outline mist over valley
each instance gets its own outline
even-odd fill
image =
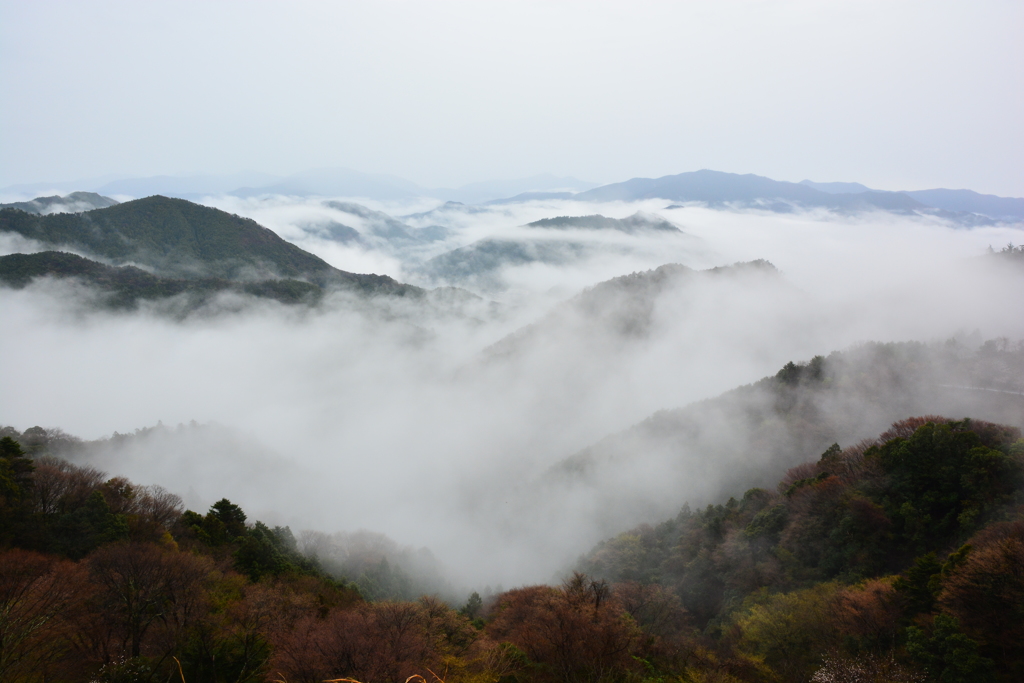
[[[426,3],[0,0],[0,79],[8,100],[0,110],[0,683],[1016,683],[1024,679],[1024,139],[1022,4],[985,0],[979,3],[765,1]]]
[[[177,491],[197,510],[225,496],[266,520],[323,533],[371,531],[434,553],[452,583],[465,588],[552,580],[595,542],[635,524],[669,516],[683,504],[701,505],[767,483],[835,441],[854,443],[914,414],[950,414],[1020,424],[1017,395],[977,396],[997,380],[966,381],[956,363],[908,356],[876,385],[799,398],[802,428],[775,427],[775,397],[731,399],[730,390],[775,375],[786,363],[829,357],[829,373],[852,373],[835,359],[867,354],[865,343],[924,343],[927,350],[950,343],[972,357],[986,340],[999,339],[1011,357],[1024,333],[1014,292],[1024,276],[1014,255],[988,254],[990,246],[1019,240],[1020,227],[1009,222],[972,227],[941,216],[799,207],[782,213],[754,206],[674,205],[661,198],[600,203],[555,199],[473,205],[444,203],[420,212],[369,200],[271,196],[245,200],[226,195],[199,205],[154,197],[81,213],[31,218],[14,208],[2,211],[4,238],[32,240],[40,252],[0,257],[4,316],[20,333],[5,340],[5,422],[21,429],[40,423],[89,439],[165,424],[217,425],[215,440],[158,429],[120,448],[92,447],[75,457],[102,470]],[[700,415],[667,429],[671,437],[644,435],[676,410]],[[1011,363],[1006,379],[1020,392],[1021,368]],[[701,414],[710,398],[725,406]],[[876,370],[865,360],[854,378]],[[936,391],[937,384],[976,387]],[[59,385],[57,395],[34,389]]]

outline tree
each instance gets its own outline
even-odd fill
[[[212,546],[218,546],[228,544],[245,535],[247,529],[245,524],[246,516],[242,509],[225,498],[213,504],[205,516],[199,514],[190,510],[184,512],[180,519],[183,526],[205,543]]]
[[[893,587],[907,602],[907,615],[911,616],[932,611],[940,586],[941,568],[933,551],[921,557],[917,558],[912,566],[894,582]]]
[[[83,572],[73,563],[25,550],[13,549],[0,553],[0,681],[22,681],[45,680],[61,662],[70,645],[61,630],[62,618],[80,607],[87,594]]]
[[[964,558],[950,570],[944,579],[938,599],[940,605],[959,620],[967,634],[979,640],[990,655],[995,658],[1010,680],[1024,678],[1024,521],[996,524],[972,539]]]
[[[104,543],[129,539],[129,530],[128,519],[124,514],[113,514],[101,490],[96,489],[92,492],[83,506],[59,517],[54,530],[55,549],[71,558],[80,558]]]
[[[174,637],[199,616],[203,595],[203,586],[213,566],[210,559],[182,552],[169,551],[153,544],[113,544],[102,547],[87,559],[93,582],[99,587],[96,607],[100,611],[114,638],[119,639],[121,652],[137,658],[142,651],[144,641],[154,626],[162,627],[167,637],[161,648],[161,654],[171,651]]]
[[[558,588],[537,586],[509,591],[500,596],[487,629],[488,637],[499,642],[506,641],[518,648],[536,665],[541,678],[569,683],[605,681],[619,678],[636,665],[631,655],[639,636],[636,627],[627,616],[604,582],[592,580],[578,571]]]
[[[884,506],[900,537],[912,550],[923,550],[965,528],[972,528],[978,515],[991,509],[1021,485],[1024,469],[1018,460],[985,444],[970,421],[957,423],[938,424],[928,423],[917,428],[909,438],[896,437],[882,446],[868,449],[864,458],[878,463],[887,476],[886,486],[881,493]],[[983,432],[990,431],[983,422],[978,427]]]
[[[230,502],[228,499],[224,498],[212,505],[209,513],[224,524],[225,530],[229,538],[236,538],[242,536],[245,532],[246,528],[245,524],[246,520],[246,516],[240,507]]]
[[[255,582],[265,575],[277,575],[294,568],[289,559],[281,550],[281,544],[274,532],[259,521],[241,539],[241,545],[233,555],[236,568]]]
[[[482,599],[478,592],[474,591],[468,598],[466,604],[458,611],[463,615],[472,620],[478,617],[482,610],[483,604]]]
[[[956,618],[945,614],[939,614],[935,618],[930,636],[918,627],[912,626],[907,629],[907,652],[942,683],[985,683],[992,680],[993,661],[978,654],[978,643],[963,633]]]
[[[31,475],[34,469],[32,461],[26,457],[19,443],[8,436],[0,438],[0,547],[10,543],[24,535],[30,512],[30,495],[32,484]]]
[[[802,591],[761,596],[752,600],[750,605],[735,617],[734,623],[740,630],[740,649],[760,658],[784,680],[806,680],[822,663],[821,655],[835,646],[838,640],[833,618],[838,585],[825,583]]]

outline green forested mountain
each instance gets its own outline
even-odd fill
[[[323,296],[323,289],[319,286],[305,281],[293,279],[275,279],[239,282],[216,278],[177,279],[157,276],[134,266],[109,266],[77,255],[60,252],[41,252],[32,254],[14,254],[0,257],[0,283],[15,288],[22,288],[36,278],[49,277],[60,279],[74,278],[101,291],[105,305],[115,308],[132,308],[141,300],[158,300],[185,294],[190,298],[189,305],[195,305],[218,293],[232,291],[275,300],[285,303],[311,303]]]
[[[602,543],[578,563],[581,570],[613,583],[632,582],[660,587],[678,597],[691,622],[717,645],[719,662],[738,676],[722,680],[837,681],[1013,681],[1024,675],[1024,448],[1019,429],[983,422],[930,416],[899,421],[880,436],[843,449],[835,443],[816,460],[792,468],[773,490],[754,488],[737,498],[693,512],[687,505],[676,517],[655,526],[642,526]]]
[[[429,595],[413,601],[390,598],[406,579],[383,561],[364,569],[356,585],[328,576],[315,558],[302,555],[292,530],[252,521],[240,507],[222,498],[204,513],[184,510],[179,497],[157,486],[143,486],[44,454],[45,430],[0,428],[0,669],[4,682],[185,681],[192,683],[353,680],[370,683],[426,679],[440,683],[575,683],[585,681],[640,683],[914,682],[985,683],[1020,681],[1024,667],[1024,443],[1017,428],[933,416],[901,420],[880,436],[849,447],[830,446],[817,460],[793,468],[773,490],[757,489],[695,513],[687,508],[657,527],[643,526],[600,544],[560,586],[528,586],[482,597],[474,592],[459,610]],[[74,448],[74,439],[58,433],[54,452]]]
[[[633,233],[647,230],[675,232],[680,232],[679,228],[657,215],[636,212],[632,215],[622,219],[616,219],[597,214],[581,216],[561,216],[539,220],[528,223],[526,227],[554,229],[618,230],[622,232]]]
[[[54,247],[67,246],[118,265],[132,264],[150,268],[158,275],[175,278],[218,278],[244,280],[283,278],[304,279],[318,284],[353,287],[362,291],[417,295],[421,290],[397,282],[387,276],[351,274],[334,268],[319,258],[282,239],[270,230],[248,219],[179,199],[154,196],[84,213],[39,216],[12,209],[0,210],[0,232],[13,232]]]
[[[34,214],[82,212],[117,205],[118,201],[93,192],[74,192],[64,196],[57,195],[40,197],[27,201],[4,204],[0,204],[0,209],[10,208],[17,209]]]
[[[698,506],[758,486],[768,486],[791,468],[824,451],[831,443],[852,444],[871,437],[905,415],[970,415],[1024,429],[1024,347],[995,339],[974,350],[960,344],[872,343],[818,357],[805,364],[788,363],[778,373],[716,397],[678,408],[660,411],[630,428],[607,437],[554,465],[538,484],[538,502],[562,496],[588,501],[594,520],[611,533],[624,519],[647,520],[665,517],[685,499]]]

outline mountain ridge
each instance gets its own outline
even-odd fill
[[[157,276],[133,265],[109,266],[72,253],[47,251],[30,254],[13,254],[0,257],[0,283],[15,289],[22,289],[38,278],[76,279],[98,289],[103,295],[102,304],[115,309],[135,309],[141,301],[153,301],[183,295],[193,297],[188,306],[193,308],[215,295],[224,292],[232,292],[270,299],[287,304],[316,303],[325,293],[321,287],[301,280],[285,279],[239,282],[218,278],[176,279]]]
[[[397,282],[388,276],[350,273],[336,269],[318,257],[305,251],[252,220],[181,199],[153,196],[79,214],[32,215],[15,209],[0,210],[0,232],[13,232],[55,248],[66,246],[117,265],[137,265],[149,268],[158,276],[185,279],[212,277],[232,280],[305,279],[322,286],[332,285],[353,287],[366,292],[382,292],[403,295],[424,293],[418,288]]]
[[[51,213],[77,213],[117,205],[119,201],[93,192],[76,191],[64,196],[57,195],[37,197],[29,201],[0,204],[0,209],[17,209],[32,214],[43,215]]]

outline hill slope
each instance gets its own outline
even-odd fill
[[[638,178],[593,189],[576,195],[576,199],[604,201],[629,201],[652,198],[659,198],[677,201],[699,201],[711,204],[766,202],[777,201],[798,203],[805,206],[850,209],[874,207],[890,210],[910,210],[926,208],[923,204],[908,197],[887,193],[865,192],[852,195],[826,193],[802,184],[777,181],[752,174],[736,174],[707,170],[701,170],[653,179]],[[775,207],[769,203],[766,208]]]
[[[118,205],[116,200],[91,192],[74,192],[63,197],[58,195],[39,197],[28,201],[5,204],[0,204],[0,209],[10,208],[40,215],[54,213],[75,213]]]
[[[711,206],[731,205],[758,208],[781,212],[792,211],[795,206],[810,208],[820,207],[843,212],[881,210],[904,214],[933,215],[965,225],[985,225],[993,223],[990,219],[976,214],[948,210],[923,203],[907,193],[870,191],[858,191],[851,193],[835,193],[817,189],[809,184],[778,181],[752,174],[731,174],[706,169],[658,178],[635,178],[625,182],[607,185],[574,195],[575,199],[587,201],[629,201],[658,198],[681,202],[704,202]]]
[[[637,212],[632,215],[622,219],[616,219],[597,214],[582,216],[561,216],[542,219],[529,223],[526,227],[563,230],[572,229],[599,230],[616,230],[629,234],[647,230],[674,232],[681,232],[676,226],[659,216]]]
[[[268,229],[249,219],[179,199],[154,196],[84,213],[37,216],[12,209],[0,210],[0,232],[13,232],[56,248],[69,247],[118,265],[135,264],[152,269],[157,275],[174,278],[195,278],[208,277],[243,280],[286,278],[306,279],[317,283],[353,287],[364,291],[403,294],[422,293],[420,289],[401,284],[386,276],[352,274],[334,268],[321,259],[284,240]]]
[[[1021,611],[1024,605],[1020,567],[1024,565],[1024,441],[1018,428],[974,420],[928,416],[899,420],[883,433],[844,449],[835,443],[819,456],[790,470],[772,490],[754,488],[728,502],[692,512],[686,505],[676,516],[653,527],[644,525],[601,543],[579,562],[580,569],[610,582],[639,582],[676,595],[694,625],[717,640],[717,652],[754,655],[776,675],[741,680],[860,681],[1017,681],[1024,670]],[[906,665],[927,670],[932,676],[893,675]]]
[[[993,218],[1019,221],[1024,219],[1024,198],[1013,198],[982,194],[969,190],[930,189],[917,191],[906,191],[905,194],[929,206],[950,211],[982,214]]]
[[[550,470],[548,496],[583,500],[612,528],[623,520],[656,517],[687,499],[697,506],[722,495],[735,495],[752,486],[763,486],[834,443],[853,444],[908,416],[925,414],[968,415],[1024,428],[1024,347],[993,341],[974,351],[958,346],[913,343],[871,344],[817,358],[804,365],[789,363],[773,376],[690,406],[661,411],[621,433],[610,436],[559,463]]]
[[[636,249],[660,249],[665,245],[694,247],[701,242],[658,215],[638,212],[625,218],[617,219],[597,214],[581,216],[561,216],[537,220],[520,227],[528,230],[517,229],[507,236],[485,238],[430,258],[416,270],[425,280],[473,287],[485,290],[501,289],[505,284],[503,272],[506,268],[536,264],[556,266],[573,266],[608,254],[627,254]]]
[[[51,251],[31,254],[14,254],[0,257],[0,283],[15,288],[25,287],[36,278],[49,277],[60,279],[74,278],[95,288],[104,294],[103,304],[115,308],[133,308],[142,300],[158,300],[185,294],[191,299],[189,303],[194,306],[215,294],[229,291],[277,300],[283,303],[300,303],[317,301],[324,292],[320,286],[299,280],[279,279],[239,283],[217,278],[175,279],[160,277],[133,266],[110,266],[72,254]]]

